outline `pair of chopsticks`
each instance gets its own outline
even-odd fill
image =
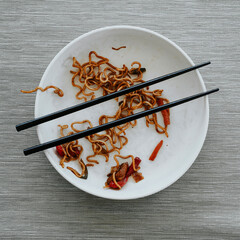
[[[146,116],[172,107],[176,106],[213,93],[219,91],[219,88],[218,88],[207,91],[184,98],[147,110],[116,120],[102,125],[97,126],[75,134],[67,136],[47,142],[25,149],[24,150],[24,155],[29,155],[53,147],[85,137],[105,130]],[[205,66],[210,64],[212,62],[204,62],[204,63],[173,72],[147,81],[130,87],[95,99],[52,113],[29,121],[16,125],[17,131],[21,131],[29,128],[52,120],[72,113],[81,110],[115,98],[146,87],[186,73]]]

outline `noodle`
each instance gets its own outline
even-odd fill
[[[95,165],[93,164],[90,163],[86,164],[86,167],[93,167]]]
[[[114,172],[112,176],[113,176],[113,181],[118,188],[121,189],[121,186],[117,183],[115,175],[116,175],[116,172]]]
[[[89,158],[94,157],[98,154],[93,154],[95,155],[91,155],[86,158],[88,162],[98,164],[100,163],[96,160],[92,160]]]
[[[139,170],[140,168],[139,166],[136,170],[135,159],[136,158],[132,157],[132,163],[133,169],[135,172]]]
[[[119,160],[118,162],[117,157],[124,159],[131,158],[133,163],[134,161],[134,156],[132,155],[125,156],[119,155],[114,155],[114,160],[115,160],[117,165],[116,165],[118,169],[119,165]],[[135,169],[135,165],[134,168],[135,172],[136,170]]]
[[[60,161],[60,165],[61,165],[63,169],[64,167],[64,163],[67,156],[65,155]]]
[[[23,93],[32,93],[37,91],[38,90],[42,90],[40,91],[44,92],[50,88],[56,89],[54,91],[55,95],[56,93],[59,97],[63,97],[64,95],[63,91],[59,88],[55,86],[51,85],[44,88],[44,89],[41,87],[37,87],[34,89],[29,91],[21,90],[19,90]]]
[[[74,169],[68,166],[67,169],[71,170],[78,178],[82,178],[82,177],[85,173],[86,167],[82,160],[77,159],[79,160],[78,161],[82,168],[82,173],[80,174]]]
[[[59,125],[58,125],[60,128],[60,133],[61,137],[64,137],[63,130],[68,128],[68,125],[61,125],[63,126]]]
[[[122,46],[118,48],[112,47],[112,49],[117,51],[123,48],[126,48],[126,46]]]

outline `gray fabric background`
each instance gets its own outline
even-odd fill
[[[0,66],[1,70],[0,81],[0,129],[1,133],[0,144],[0,239],[240,239],[240,152],[239,148],[240,122],[240,81],[239,77],[240,57],[240,0],[210,0],[160,1],[156,0],[108,1],[66,0],[46,1],[42,0],[22,1],[0,0]],[[38,143],[35,128],[16,134],[15,124],[33,118],[35,95],[21,95],[18,89],[31,89],[37,85],[45,69],[54,56],[70,41],[84,33],[97,28],[117,24],[128,24],[148,28],[164,35],[172,40],[185,50],[195,63],[211,59],[212,65],[200,71],[208,89],[220,86],[221,92],[210,96],[210,120],[209,129],[205,143],[199,156],[191,168],[180,180],[164,191],[143,199],[127,201],[114,201],[97,198],[75,188],[60,176],[50,164],[42,152],[28,157],[23,157],[22,149]]]

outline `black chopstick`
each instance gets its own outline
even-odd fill
[[[129,93],[140,89],[166,80],[180,75],[194,70],[210,64],[212,62],[208,61],[201,64],[196,65],[164,75],[147,81],[133,86],[101,97],[79,104],[73,106],[44,116],[16,125],[16,129],[17,131],[21,131],[48,121],[64,116],[83,109],[93,106],[106,101]]]
[[[53,147],[85,137],[105,130],[132,121],[163,110],[169,108],[185,103],[204,96],[215,92],[219,91],[219,87],[208,91],[197,94],[181,99],[163,105],[131,115],[102,125],[97,126],[75,134],[67,136],[41,144],[25,149],[24,150],[24,155],[28,155]]]

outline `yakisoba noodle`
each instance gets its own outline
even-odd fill
[[[94,100],[96,91],[101,89],[104,95],[112,93],[131,86],[137,83],[144,82],[143,77],[143,73],[145,69],[141,68],[141,64],[136,61],[132,62],[130,70],[125,64],[120,68],[111,64],[108,58],[99,55],[94,51],[90,51],[88,62],[80,64],[74,56],[72,66],[76,69],[69,71],[73,74],[71,82],[73,87],[77,88],[76,98],[83,101]],[[119,170],[119,164],[118,157],[124,159],[131,158],[133,170],[136,172],[140,167],[136,168],[133,155],[124,156],[120,155],[121,149],[128,143],[128,139],[126,135],[126,130],[130,127],[135,127],[137,124],[137,120],[106,130],[101,134],[94,134],[86,137],[92,148],[93,153],[86,157],[86,166],[80,156],[84,148],[75,141],[62,145],[62,158],[59,163],[64,168],[64,163],[78,160],[82,169],[81,175],[76,169],[68,167],[78,178],[86,175],[87,167],[93,166],[99,164],[98,157],[102,155],[107,163],[112,152],[114,155],[113,157],[116,162],[116,166]],[[146,88],[129,93],[116,99],[118,103],[118,108],[115,114],[111,116],[103,115],[99,117],[99,126],[110,121],[115,120],[134,114],[134,111],[138,109],[146,110],[152,108],[157,105],[160,98],[163,103],[169,103],[168,99],[161,97],[163,90],[158,90],[151,91]],[[164,134],[168,136],[167,130],[168,124],[161,125],[158,121],[160,114],[155,113],[145,117],[147,127],[153,125],[156,131],[160,134]],[[71,123],[68,135],[93,127],[92,123],[88,120],[84,120]],[[60,135],[64,136],[64,132],[69,128],[67,124],[60,127]],[[116,170],[113,173],[113,180],[119,189],[122,187],[117,184],[115,177]],[[169,114],[169,109],[167,113]]]
[[[56,94],[60,97],[63,97],[64,95],[63,91],[59,88],[55,86],[51,85],[49,86],[48,86],[44,88],[40,87],[36,87],[35,89],[27,91],[23,90],[20,91],[23,93],[32,93],[37,91],[38,90],[39,90],[43,92],[44,92],[49,89],[51,88],[55,89],[54,92]]]
[[[118,183],[116,179],[116,172],[117,171],[113,172],[113,180],[114,184],[119,188],[117,189],[121,189],[121,187]]]
[[[113,47],[112,48],[112,49],[117,51],[123,48],[126,48],[126,46],[121,46],[117,48]]]

